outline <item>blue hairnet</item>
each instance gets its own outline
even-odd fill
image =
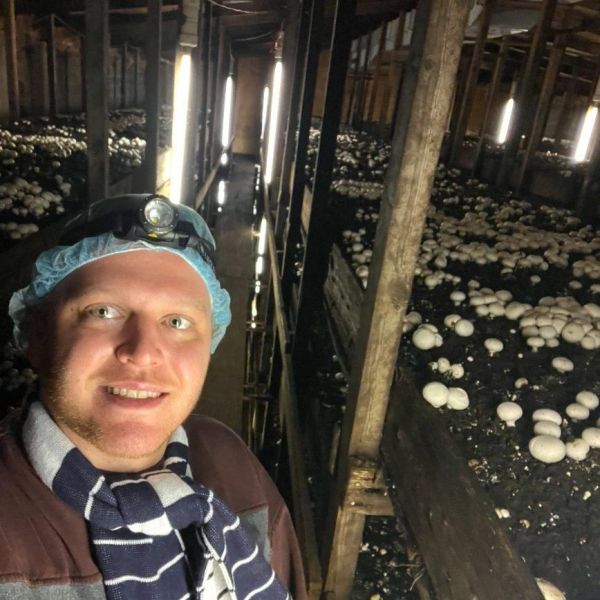
[[[156,245],[143,240],[130,241],[116,238],[110,231],[94,237],[85,238],[71,246],[58,246],[42,253],[36,261],[30,285],[13,293],[9,303],[9,314],[14,323],[13,332],[15,342],[21,350],[26,351],[28,342],[23,326],[26,316],[27,308],[36,304],[46,297],[62,280],[79,268],[101,258],[127,252],[143,250],[170,252],[183,258],[199,275],[205,283],[211,300],[212,326],[211,353],[215,350],[224,335],[231,320],[229,293],[222,288],[213,270],[197,251],[191,248],[179,248]],[[193,222],[197,232],[215,248],[214,240],[204,220],[194,211],[185,207],[178,207],[194,215],[185,214],[186,220]]]

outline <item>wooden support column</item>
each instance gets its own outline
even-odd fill
[[[519,167],[519,173],[517,181],[517,190],[521,191],[524,185],[526,176],[530,165],[531,160],[541,141],[548,114],[552,100],[555,85],[561,66],[565,51],[567,39],[564,35],[556,36],[554,45],[551,51],[547,67],[545,72],[542,87],[538,99],[537,105],[534,112],[533,121],[525,152]]]
[[[128,44],[124,43],[121,48],[121,107],[125,109],[128,105],[128,87],[127,76],[128,68],[127,70],[128,52]]]
[[[504,37],[501,44],[496,61],[492,78],[487,94],[483,120],[471,173],[476,176],[478,173],[485,146],[486,134],[489,129],[489,123],[493,105],[502,81],[502,77],[508,51],[508,37]]]
[[[394,116],[396,112],[397,101],[400,95],[400,91],[402,83],[403,66],[398,57],[402,49],[406,16],[406,12],[402,11],[399,15],[399,22],[394,45],[394,50],[390,55],[390,60],[388,68],[388,74],[386,90],[386,94],[388,97],[388,102],[382,102],[380,106],[379,125],[380,123],[380,135],[383,135],[387,122],[387,116],[390,110],[390,106],[394,106]],[[394,119],[392,117],[392,128]]]
[[[200,60],[198,66],[197,83],[200,87],[198,111],[198,163],[197,168],[200,181],[204,182],[206,174],[206,151],[207,129],[207,116],[209,92],[209,60],[210,46],[212,5],[208,2],[203,2],[202,5],[200,53]]]
[[[474,95],[476,90],[478,77],[485,48],[485,43],[489,28],[491,17],[495,4],[495,0],[487,0],[483,9],[481,17],[481,21],[470,62],[463,94],[461,98],[457,98],[460,104],[455,129],[450,132],[451,139],[450,148],[449,163],[453,165],[458,163],[459,158],[468,124],[468,120],[474,100]]]
[[[540,12],[538,23],[535,29],[524,72],[519,87],[512,116],[501,164],[497,174],[496,184],[505,188],[509,186],[512,169],[519,150],[522,135],[533,118],[533,98],[536,78],[556,7],[557,0],[544,0]]]
[[[108,0],[85,0],[85,33],[86,95],[87,157],[87,186],[88,194],[87,201],[91,203],[108,195],[109,173],[108,132],[108,93],[106,83],[109,76],[109,41]]]
[[[372,122],[374,113],[374,109],[377,96],[377,89],[381,72],[382,56],[385,49],[385,43],[387,34],[388,22],[385,22],[382,27],[381,37],[380,38],[377,58],[373,77],[373,81],[367,101],[367,109],[365,119],[368,122]]]
[[[146,141],[145,160],[146,180],[145,191],[152,193],[156,191],[158,166],[160,111],[160,81],[162,22],[161,12],[162,0],[149,0],[148,7],[145,52],[146,61],[145,78],[146,131]]]
[[[321,32],[324,3],[317,0],[312,1],[308,39],[306,46],[306,57],[302,84],[301,103],[297,141],[294,158],[294,167],[291,183],[291,194],[287,219],[287,233],[284,246],[282,276],[282,292],[285,305],[290,307],[291,301],[292,284],[294,277],[294,255],[296,246],[301,240],[301,211],[303,202],[306,178],[305,173],[305,166],[311,122],[320,47],[319,41]]]
[[[370,55],[372,43],[372,29],[367,35],[366,40],[365,55],[360,74],[358,85],[358,92],[355,104],[354,112],[352,121],[353,127],[362,129],[364,107],[365,89],[367,84],[369,55]]]
[[[318,152],[314,173],[312,209],[310,213],[300,288],[293,352],[294,368],[299,367],[302,362],[306,365],[305,356],[307,351],[309,332],[315,311],[321,310],[323,298],[323,285],[327,274],[329,254],[333,243],[331,229],[328,225],[328,202],[341,110],[345,78],[351,43],[351,28],[355,12],[356,0],[336,0],[334,21],[322,123]]]
[[[356,91],[358,84],[358,76],[360,61],[361,50],[364,36],[360,36],[352,45],[356,45],[356,62],[352,66],[352,47],[349,56],[348,70],[353,66],[351,85],[347,108],[346,117],[343,121],[347,124],[351,124],[353,119],[354,110],[353,110],[355,99]]]
[[[324,590],[326,599],[349,598],[358,554],[362,540],[363,515],[354,510],[351,502],[361,465],[370,465],[374,481],[376,477],[379,449],[406,308],[410,298],[413,277],[435,172],[453,93],[469,7],[463,0],[421,0],[417,6],[417,15],[401,95],[399,117],[392,144],[392,151],[384,188],[368,286],[363,304],[341,437],[335,488],[333,492],[324,554],[327,558],[327,573]]]
[[[290,182],[297,142],[296,138],[299,116],[299,104],[301,99],[302,85],[306,55],[306,49],[304,42],[308,36],[312,6],[316,0],[296,0],[292,6],[287,28],[284,32],[283,65],[291,65],[289,76],[291,82],[283,87],[289,92],[281,99],[286,102],[286,107],[282,112],[282,123],[285,123],[284,142],[279,180],[279,187],[277,197],[277,214],[275,224],[275,235],[278,249],[282,249],[283,243],[283,232],[289,208],[290,196]]]
[[[49,98],[50,116],[56,116],[57,112],[57,63],[56,54],[55,31],[55,16],[53,13],[49,15],[47,28],[47,53],[48,71],[49,93]]]
[[[135,46],[134,51],[134,72],[133,85],[134,89],[133,102],[134,107],[138,108],[140,104],[140,92],[139,88],[140,78],[140,48]]]
[[[11,119],[18,119],[20,116],[20,95],[18,77],[18,67],[16,37],[15,0],[3,0],[1,4],[2,6],[2,15],[4,19],[5,44],[6,48],[6,63],[9,107]]]

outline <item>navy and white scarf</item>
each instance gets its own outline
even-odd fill
[[[28,456],[39,477],[57,496],[85,518],[98,565],[102,573],[107,597],[111,600],[150,598],[165,600],[228,598],[234,600],[281,600],[291,598],[244,529],[238,517],[206,487],[193,481],[187,458],[187,436],[181,426],[170,438],[161,469],[109,481],[106,476],[92,465],[56,425],[40,402],[33,402],[23,428],[23,439]]]

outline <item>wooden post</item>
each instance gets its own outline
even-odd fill
[[[501,164],[497,174],[496,184],[504,188],[509,185],[512,170],[519,148],[523,131],[527,128],[528,123],[533,119],[532,98],[534,92],[535,82],[548,34],[550,30],[557,0],[544,0],[540,12],[540,17],[534,33],[524,72],[519,87],[512,116]]]
[[[400,92],[402,81],[403,66],[399,64],[398,54],[402,49],[406,16],[406,12],[402,11],[399,15],[399,22],[393,51],[390,56],[390,61],[388,69],[387,90],[389,97],[388,102],[381,102],[379,119],[380,127],[380,132],[382,135],[387,123],[387,117],[390,106],[394,106],[394,114]],[[397,76],[397,81],[395,81],[395,73]]]
[[[350,124],[352,123],[354,111],[353,112],[353,107],[355,99],[356,89],[358,85],[358,75],[360,60],[361,49],[364,36],[360,36],[352,45],[352,46],[356,45],[356,62],[354,63],[352,75],[350,93],[348,101],[346,117],[344,120],[345,123]],[[352,48],[350,49],[348,69],[352,66]]]
[[[381,37],[379,41],[378,55],[377,57],[375,69],[373,77],[373,83],[371,87],[367,103],[367,110],[365,120],[370,123],[373,120],[374,110],[377,94],[377,88],[381,71],[382,56],[385,49],[385,45],[387,33],[388,22],[386,21],[382,27]]]
[[[18,119],[20,116],[20,95],[18,77],[18,67],[16,37],[15,0],[4,0],[2,3],[2,15],[4,18],[5,28],[6,62],[9,106],[11,119]]]
[[[208,2],[203,2],[202,7],[200,53],[200,60],[198,66],[197,85],[201,86],[199,98],[199,111],[198,124],[199,128],[198,139],[198,162],[197,167],[200,181],[203,183],[206,175],[206,159],[207,119],[209,84],[209,61],[211,29],[211,23],[212,5]]]
[[[465,135],[477,85],[477,81],[485,47],[485,43],[495,2],[495,0],[487,0],[483,9],[481,17],[481,22],[473,50],[465,85],[465,89],[461,99],[459,99],[460,103],[455,129],[450,132],[451,139],[449,161],[451,165],[458,163]]]
[[[81,90],[81,111],[85,111],[86,101],[86,76],[85,53],[85,37],[80,35],[79,42],[80,68]]]
[[[369,55],[370,55],[372,43],[372,30],[370,30],[366,37],[365,55],[358,83],[358,92],[356,100],[352,122],[354,128],[362,128],[363,119],[364,106],[365,88],[367,84]]]
[[[380,443],[406,307],[409,301],[413,277],[432,186],[453,92],[469,7],[463,0],[421,0],[417,6],[417,15],[401,95],[401,107],[392,145],[392,152],[384,189],[367,291],[362,306],[360,325],[342,430],[335,488],[333,492],[324,557],[328,557],[325,598],[349,598],[360,545],[364,515],[353,510],[348,493],[355,485],[360,465],[370,468],[375,479]]]
[[[484,115],[471,173],[475,177],[478,173],[485,145],[485,137],[488,130],[490,117],[493,105],[502,81],[502,77],[508,51],[508,37],[504,37],[500,46],[486,100]]]
[[[302,96],[297,142],[294,158],[294,168],[291,184],[291,194],[287,219],[287,234],[284,246],[282,276],[282,291],[286,307],[291,305],[291,296],[294,273],[294,256],[296,245],[301,241],[301,212],[304,195],[305,183],[305,165],[311,121],[316,79],[317,75],[320,44],[319,44],[324,3],[316,0],[312,2],[305,64],[302,85]]]
[[[157,181],[159,141],[160,95],[161,40],[162,36],[162,23],[161,14],[162,0],[149,0],[148,6],[147,27],[145,50],[146,61],[145,80],[146,128],[146,143],[145,158],[146,182],[145,191],[153,193],[156,189]]]
[[[128,70],[127,66],[128,52],[128,45],[125,41],[121,48],[121,107],[125,109],[128,105],[128,91],[127,74]]]
[[[133,101],[134,107],[138,108],[140,104],[140,92],[139,88],[140,78],[140,48],[135,46],[134,51],[134,81],[133,85],[134,89],[134,96]]]
[[[63,53],[64,69],[64,109],[67,114],[71,112],[70,91],[71,86],[70,77],[70,66],[72,58],[72,52],[67,50]]]
[[[283,229],[287,219],[290,199],[290,180],[296,147],[296,138],[299,116],[299,104],[301,97],[306,49],[304,42],[307,38],[309,29],[312,6],[315,0],[295,0],[290,11],[288,26],[284,34],[283,64],[292,66],[289,75],[290,83],[283,88],[289,90],[287,95],[282,97],[282,102],[285,101],[285,108],[282,112],[281,122],[285,123],[284,142],[279,179],[279,187],[277,197],[277,214],[275,222],[275,238],[277,242],[278,248],[282,248]]]
[[[56,54],[55,31],[55,16],[53,13],[49,15],[47,35],[48,39],[47,44],[48,78],[49,84],[49,98],[50,114],[55,117],[57,113],[57,71]]]
[[[293,351],[294,367],[299,367],[307,352],[309,332],[314,312],[321,309],[323,297],[323,287],[328,267],[328,258],[333,242],[327,216],[328,202],[337,137],[341,113],[341,103],[351,43],[351,27],[355,12],[356,0],[336,0],[333,32],[331,40],[329,65],[321,131],[317,159],[314,172],[312,208],[310,214],[303,264]]]
[[[542,86],[538,99],[537,106],[534,113],[530,134],[527,140],[527,146],[519,168],[519,173],[517,181],[517,190],[521,191],[525,182],[526,175],[532,158],[540,143],[553,96],[553,92],[565,52],[566,42],[566,36],[560,35],[555,37],[555,43],[551,51]]]
[[[87,186],[89,203],[107,196],[109,180],[108,128],[108,101],[106,84],[109,74],[109,43],[108,0],[86,0],[85,5],[86,102],[87,148]]]

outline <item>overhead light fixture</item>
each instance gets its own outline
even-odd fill
[[[220,180],[218,184],[217,193],[217,202],[219,206],[223,206],[225,204],[226,198],[226,185],[224,180]]]
[[[258,315],[257,298],[255,295],[254,297],[251,304],[251,314],[252,320],[255,320]]]
[[[265,254],[267,239],[267,222],[264,216],[261,221],[260,229],[259,233],[258,252],[259,256],[263,256]]]
[[[575,152],[573,158],[574,162],[580,162],[585,161],[587,157],[591,139],[594,129],[598,112],[598,106],[590,106],[587,111],[585,116],[579,137]]]
[[[229,160],[227,152],[223,152],[221,155],[220,159],[220,163],[222,166],[226,166],[227,165]]]
[[[173,110],[172,137],[171,178],[170,189],[170,199],[175,203],[181,203],[183,174],[186,140],[191,70],[191,59],[190,48],[180,50],[175,76]]]
[[[255,268],[256,277],[260,276],[263,272],[264,266],[264,258],[263,256],[259,256],[256,261]]]
[[[507,102],[503,110],[497,139],[498,144],[504,144],[507,138],[512,115],[515,103],[513,98],[510,98]]]
[[[262,141],[264,138],[265,129],[267,120],[269,104],[269,98],[270,90],[268,86],[265,86],[263,93],[262,108],[261,131],[260,140]]]
[[[279,106],[283,73],[282,61],[278,60],[275,64],[273,79],[273,96],[271,101],[269,121],[267,156],[264,177],[266,183],[270,184],[272,180],[275,148],[277,139],[279,114]]]
[[[227,148],[230,142],[231,136],[231,119],[233,103],[233,79],[230,74],[227,78],[225,86],[225,95],[223,108],[222,137],[221,139],[223,148]]]

